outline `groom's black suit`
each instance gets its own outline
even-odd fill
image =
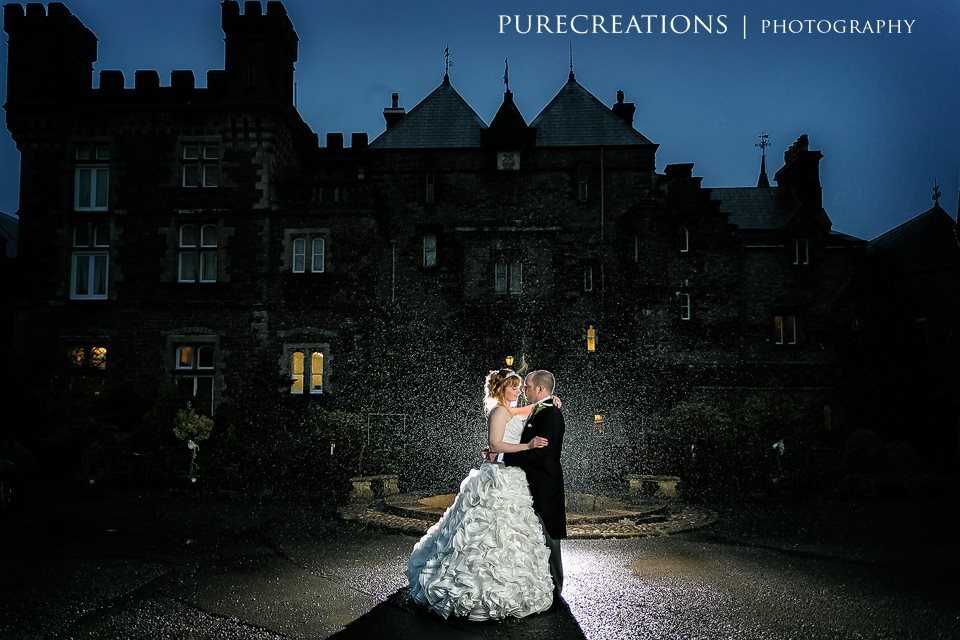
[[[560,411],[548,399],[529,419],[521,435],[521,443],[529,443],[536,435],[546,438],[549,444],[545,447],[504,454],[503,459],[505,465],[521,467],[526,474],[533,501],[533,507],[540,517],[549,536],[556,540],[566,537],[565,501],[563,475],[560,459],[565,428],[564,418]]]

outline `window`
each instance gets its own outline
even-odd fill
[[[70,298],[76,300],[96,300],[107,299],[110,235],[109,225],[105,223],[81,223],[74,226],[73,231],[71,266]]]
[[[587,331],[587,351],[592,353],[596,351],[596,331],[594,327],[590,325]]]
[[[598,414],[594,414],[594,434],[598,436],[603,436],[605,432],[604,420],[602,414],[596,413]]]
[[[502,261],[498,261],[495,266],[495,292],[498,294],[515,294],[519,295],[522,291],[522,262],[513,262],[509,263]]]
[[[423,267],[436,267],[437,237],[432,234],[423,235]]]
[[[584,291],[589,292],[593,290],[593,271],[592,266],[588,266],[584,268]]]
[[[797,324],[795,316],[779,315],[774,315],[774,336],[776,344],[781,345],[792,345],[797,344]]]
[[[181,145],[181,168],[182,186],[190,188],[207,187],[218,187],[220,182],[220,148],[218,142],[190,142]]]
[[[290,369],[292,381],[290,389],[290,394],[323,394],[324,356],[322,351],[308,348],[297,348],[290,353]]]
[[[691,320],[691,297],[689,293],[680,292],[677,295],[680,307],[680,320]]]
[[[589,185],[588,176],[588,170],[582,166],[578,170],[578,198],[579,202],[587,202],[588,198],[588,189]]]
[[[217,225],[207,224],[200,226],[193,224],[183,224],[179,229],[179,252],[178,281],[182,283],[200,282],[205,283],[212,283],[217,281]]]
[[[193,400],[196,410],[207,415],[214,415],[214,345],[207,343],[198,344],[180,344],[175,346],[175,357],[174,374],[176,386]]]
[[[809,241],[806,239],[793,239],[793,265],[809,265]]]
[[[431,204],[435,202],[435,173],[427,173],[425,177],[425,201],[427,204]]]
[[[75,185],[74,210],[79,211],[104,211],[108,210],[110,147],[106,144],[78,144],[76,148]]]
[[[292,271],[295,273],[306,273],[308,264],[310,273],[323,273],[325,269],[325,239],[320,237],[308,238],[310,237],[295,237],[291,242],[293,256],[292,265]],[[310,255],[309,264],[307,261],[307,252],[308,240],[310,248]]]
[[[639,263],[639,236],[635,234],[634,239],[634,255],[633,259],[635,263]]]
[[[85,344],[70,346],[67,351],[67,360],[68,364],[72,370],[81,371],[90,371],[94,372],[106,370],[107,362],[107,347],[102,344]]]
[[[688,227],[682,227],[680,234],[680,252],[685,253],[689,252],[690,248],[690,236]]]

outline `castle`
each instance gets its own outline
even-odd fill
[[[409,113],[394,99],[384,110],[385,130],[370,141],[365,133],[327,134],[322,145],[293,105],[293,79],[299,40],[281,2],[222,2],[225,64],[198,89],[192,71],[174,71],[166,84],[155,71],[137,71],[133,89],[118,71],[103,71],[93,89],[97,38],[61,3],[4,6],[9,44],[7,123],[21,153],[19,277],[15,326],[17,375],[58,385],[77,378],[147,386],[171,379],[207,414],[243,400],[253,379],[284,403],[333,410],[363,410],[368,431],[414,436],[444,423],[455,434],[478,429],[479,382],[486,370],[508,363],[554,370],[567,406],[570,442],[594,457],[570,465],[585,470],[602,456],[618,469],[644,467],[654,439],[684,414],[668,417],[672,406],[763,399],[773,421],[788,412],[791,421],[761,434],[808,447],[842,447],[844,434],[859,426],[858,413],[915,373],[864,384],[864,372],[880,375],[889,338],[916,321],[921,298],[926,345],[943,376],[920,391],[939,400],[924,432],[956,457],[958,432],[957,375],[957,252],[953,221],[938,205],[909,224],[925,231],[895,234],[876,246],[835,231],[822,205],[818,151],[800,134],[770,183],[763,165],[756,187],[705,189],[689,163],[655,171],[656,145],[633,126],[634,107],[621,92],[609,108],[588,91],[572,72],[538,116],[527,123],[507,90],[492,122],[484,123],[446,76]],[[922,294],[890,258],[919,237],[937,247]],[[672,459],[682,466],[713,438],[711,425],[692,425]],[[417,453],[431,459],[450,455],[435,442]],[[885,295],[888,285],[905,292],[894,302]]]

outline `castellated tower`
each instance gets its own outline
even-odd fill
[[[92,66],[97,57],[97,38],[61,2],[51,2],[48,7],[38,3],[28,3],[25,8],[19,4],[4,5],[4,29],[9,36],[9,51],[7,99],[10,106],[49,102],[76,101],[91,88]]]
[[[298,53],[298,38],[281,2],[269,1],[264,15],[259,1],[248,1],[244,3],[244,12],[241,16],[239,2],[222,2],[222,27],[225,34],[225,71],[227,91],[231,97],[246,100],[276,100],[285,105],[293,105],[293,75]]]

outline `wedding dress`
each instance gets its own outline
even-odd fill
[[[406,570],[412,599],[445,618],[454,615],[477,621],[525,616],[544,611],[552,605],[553,585],[549,570],[549,550],[545,544],[541,522],[534,511],[525,473],[520,468],[485,462],[479,469],[471,470],[460,486],[460,491],[452,505],[415,545]],[[504,442],[519,443],[524,421],[517,415],[506,424]]]

